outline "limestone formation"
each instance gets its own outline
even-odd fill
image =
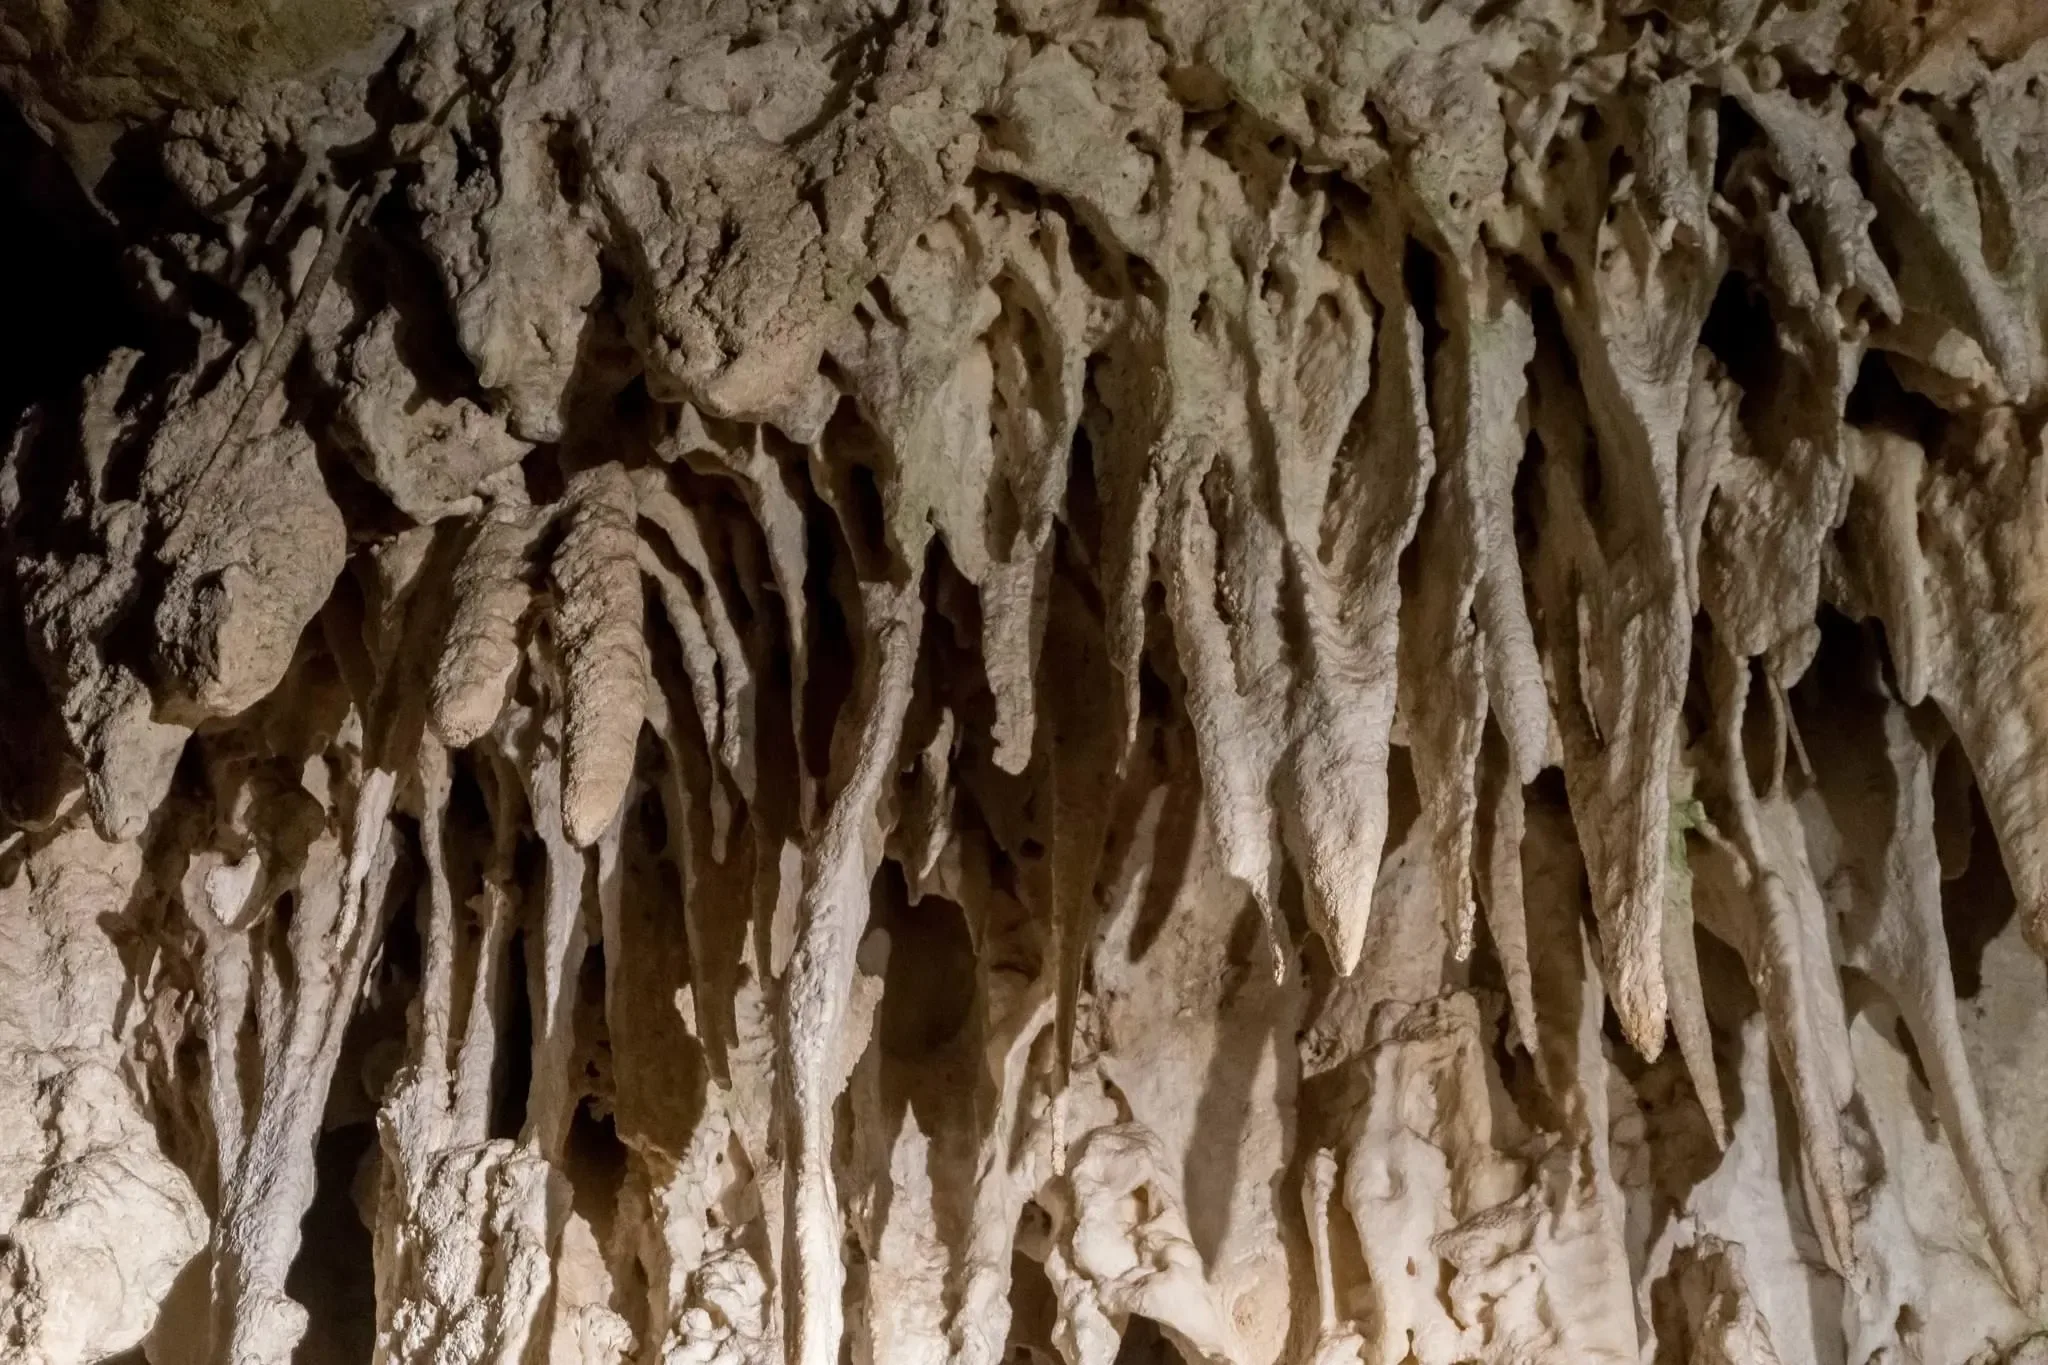
[[[66,188],[109,251],[4,268],[112,272],[135,309],[78,376],[14,394],[0,506],[0,1363],[456,1365],[1462,1365],[1996,1365],[2048,1358],[2048,682],[2048,11],[2020,0],[757,0],[113,0],[0,7],[0,87],[77,181]]]

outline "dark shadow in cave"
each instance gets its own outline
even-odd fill
[[[0,99],[0,263],[0,314],[17,321],[0,342],[0,430],[11,431],[28,405],[63,390],[92,370],[115,346],[139,342],[144,327],[120,265],[119,244],[111,224],[96,209],[60,155],[44,142],[9,101]]]
[[[316,1189],[313,1202],[301,1224],[301,1247],[286,1280],[286,1293],[308,1310],[308,1328],[293,1356],[294,1365],[356,1365],[371,1358],[375,1320],[372,1236],[355,1203],[355,1185],[364,1157],[377,1142],[374,1124],[356,1123],[323,1133],[316,1153]]]

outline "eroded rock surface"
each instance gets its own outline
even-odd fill
[[[0,15],[6,88],[86,182],[147,323],[72,387],[35,396],[0,470],[0,1361],[420,1365],[1118,1365],[2017,1362],[2048,1351],[2048,993],[2036,951],[2048,949],[2048,45],[2028,4],[1726,1],[476,0],[310,7],[124,3]]]

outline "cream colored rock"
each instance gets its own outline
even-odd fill
[[[0,1016],[7,1041],[0,1065],[0,1123],[7,1154],[0,1168],[0,1348],[26,1365],[97,1359],[140,1345],[184,1266],[206,1243],[206,1212],[186,1175],[168,1156],[142,1105],[121,1076],[120,1005],[125,976],[112,933],[143,868],[133,846],[105,844],[85,829],[72,829],[27,854],[0,898]]]
[[[151,5],[17,6],[0,23],[0,84],[90,184],[19,186],[10,203],[136,291],[133,324],[9,381],[27,402],[0,465],[0,1362],[453,1365],[1464,1365],[1985,1365],[2039,1355],[2048,1239],[2047,997],[2048,713],[2048,45],[2023,5],[1751,0],[891,0],[472,0],[351,8],[331,35],[202,0],[174,42]],[[84,309],[16,323],[34,346],[99,325]]]

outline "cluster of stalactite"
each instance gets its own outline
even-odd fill
[[[2048,948],[2048,66],[2023,11],[1934,10],[1894,29],[1885,3],[1061,0],[467,0],[413,6],[343,60],[136,120],[89,165],[141,316],[136,337],[22,416],[0,485],[0,1358],[51,1365],[142,1349],[154,1365],[374,1359],[380,1365],[936,1365],[2001,1362],[2042,1358],[2048,991],[2018,940]],[[30,119],[70,129],[60,78],[14,75]]]

